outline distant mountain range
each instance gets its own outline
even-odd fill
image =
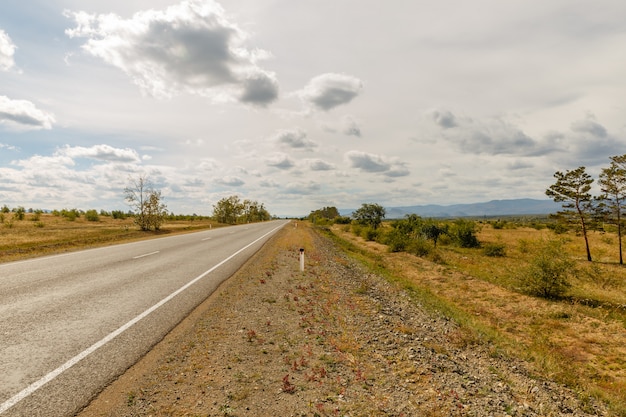
[[[493,200],[488,202],[468,204],[442,205],[421,205],[401,207],[385,207],[386,211],[386,218],[391,219],[404,217],[408,214],[416,214],[422,217],[431,217],[435,218],[448,217],[474,217],[489,216],[487,217],[510,215],[543,215],[558,212],[562,205],[551,200],[521,199],[511,199],[509,200]],[[356,209],[339,209],[341,215],[349,215]]]

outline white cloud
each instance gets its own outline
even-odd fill
[[[135,163],[139,163],[141,159],[136,151],[132,149],[126,148],[125,149],[115,148],[105,144],[95,145],[88,148],[79,146],[75,147],[66,146],[57,153],[73,158],[88,158],[108,162]]]
[[[10,70],[15,67],[14,56],[13,58],[16,48],[16,47],[11,39],[6,32],[0,29],[0,70],[6,71]]]
[[[53,115],[37,108],[32,102],[25,100],[13,100],[5,96],[0,96],[0,123],[19,130],[24,130],[51,129],[55,119]]]
[[[326,73],[311,79],[304,89],[297,93],[303,101],[312,107],[321,110],[328,111],[340,105],[349,103],[360,94],[363,86],[362,81],[355,77],[349,75],[333,73]]]
[[[310,151],[317,147],[316,143],[307,138],[307,133],[301,129],[297,128],[296,129],[284,130],[279,131],[274,137],[273,140],[279,144],[284,145],[288,147],[293,149],[306,150]]]
[[[274,74],[258,67],[257,62],[269,56],[267,52],[257,49],[248,49],[245,45],[248,35],[235,24],[228,20],[221,6],[212,0],[188,0],[161,10],[148,10],[135,13],[129,20],[114,14],[90,14],[84,11],[76,12],[65,11],[67,16],[73,18],[77,26],[66,30],[66,34],[72,38],[88,38],[82,48],[87,52],[124,71],[142,91],[157,97],[168,98],[185,92],[213,98],[217,101],[237,101],[249,104],[264,106],[275,100],[278,95],[278,85]]]

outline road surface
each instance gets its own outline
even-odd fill
[[[107,384],[133,364],[243,264],[277,230],[287,221],[274,221],[218,229],[107,247],[24,261],[0,264],[0,416],[71,416],[83,407]]]

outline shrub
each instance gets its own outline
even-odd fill
[[[454,222],[452,229],[452,234],[456,242],[460,247],[467,248],[475,248],[481,246],[476,236],[477,229],[477,225],[474,221],[459,219]]]
[[[111,213],[112,218],[115,219],[125,219],[127,214],[122,211],[118,210],[113,210]]]
[[[408,250],[415,255],[421,257],[426,257],[432,252],[433,248],[428,240],[422,237],[418,237],[412,241]]]
[[[32,216],[31,216],[30,220],[36,222],[40,221],[41,217],[41,213],[42,215],[43,211],[38,209],[34,211]]]
[[[506,245],[502,243],[489,243],[485,245],[483,249],[483,253],[487,256],[494,257],[502,257],[506,256]]]
[[[384,243],[389,246],[389,251],[394,252],[400,252],[405,251],[410,244],[410,240],[407,234],[400,230],[395,228],[385,235],[384,239]]]
[[[350,217],[346,216],[339,216],[334,219],[335,224],[350,224],[352,220]]]
[[[536,254],[531,260],[528,268],[520,275],[520,282],[523,290],[531,295],[551,299],[562,297],[570,286],[569,278],[573,270],[574,263],[564,249],[562,241],[558,240],[540,241],[536,247]]]
[[[99,216],[97,211],[95,210],[87,210],[85,213],[85,218],[87,221],[98,222],[99,220]]]
[[[361,237],[368,241],[375,241],[379,237],[380,233],[378,230],[373,227],[369,226],[368,227],[364,227],[361,232]]]
[[[20,206],[14,210],[13,218],[17,220],[24,220],[25,214],[25,208]]]

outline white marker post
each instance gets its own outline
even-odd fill
[[[304,271],[304,248],[300,248],[300,271]]]

